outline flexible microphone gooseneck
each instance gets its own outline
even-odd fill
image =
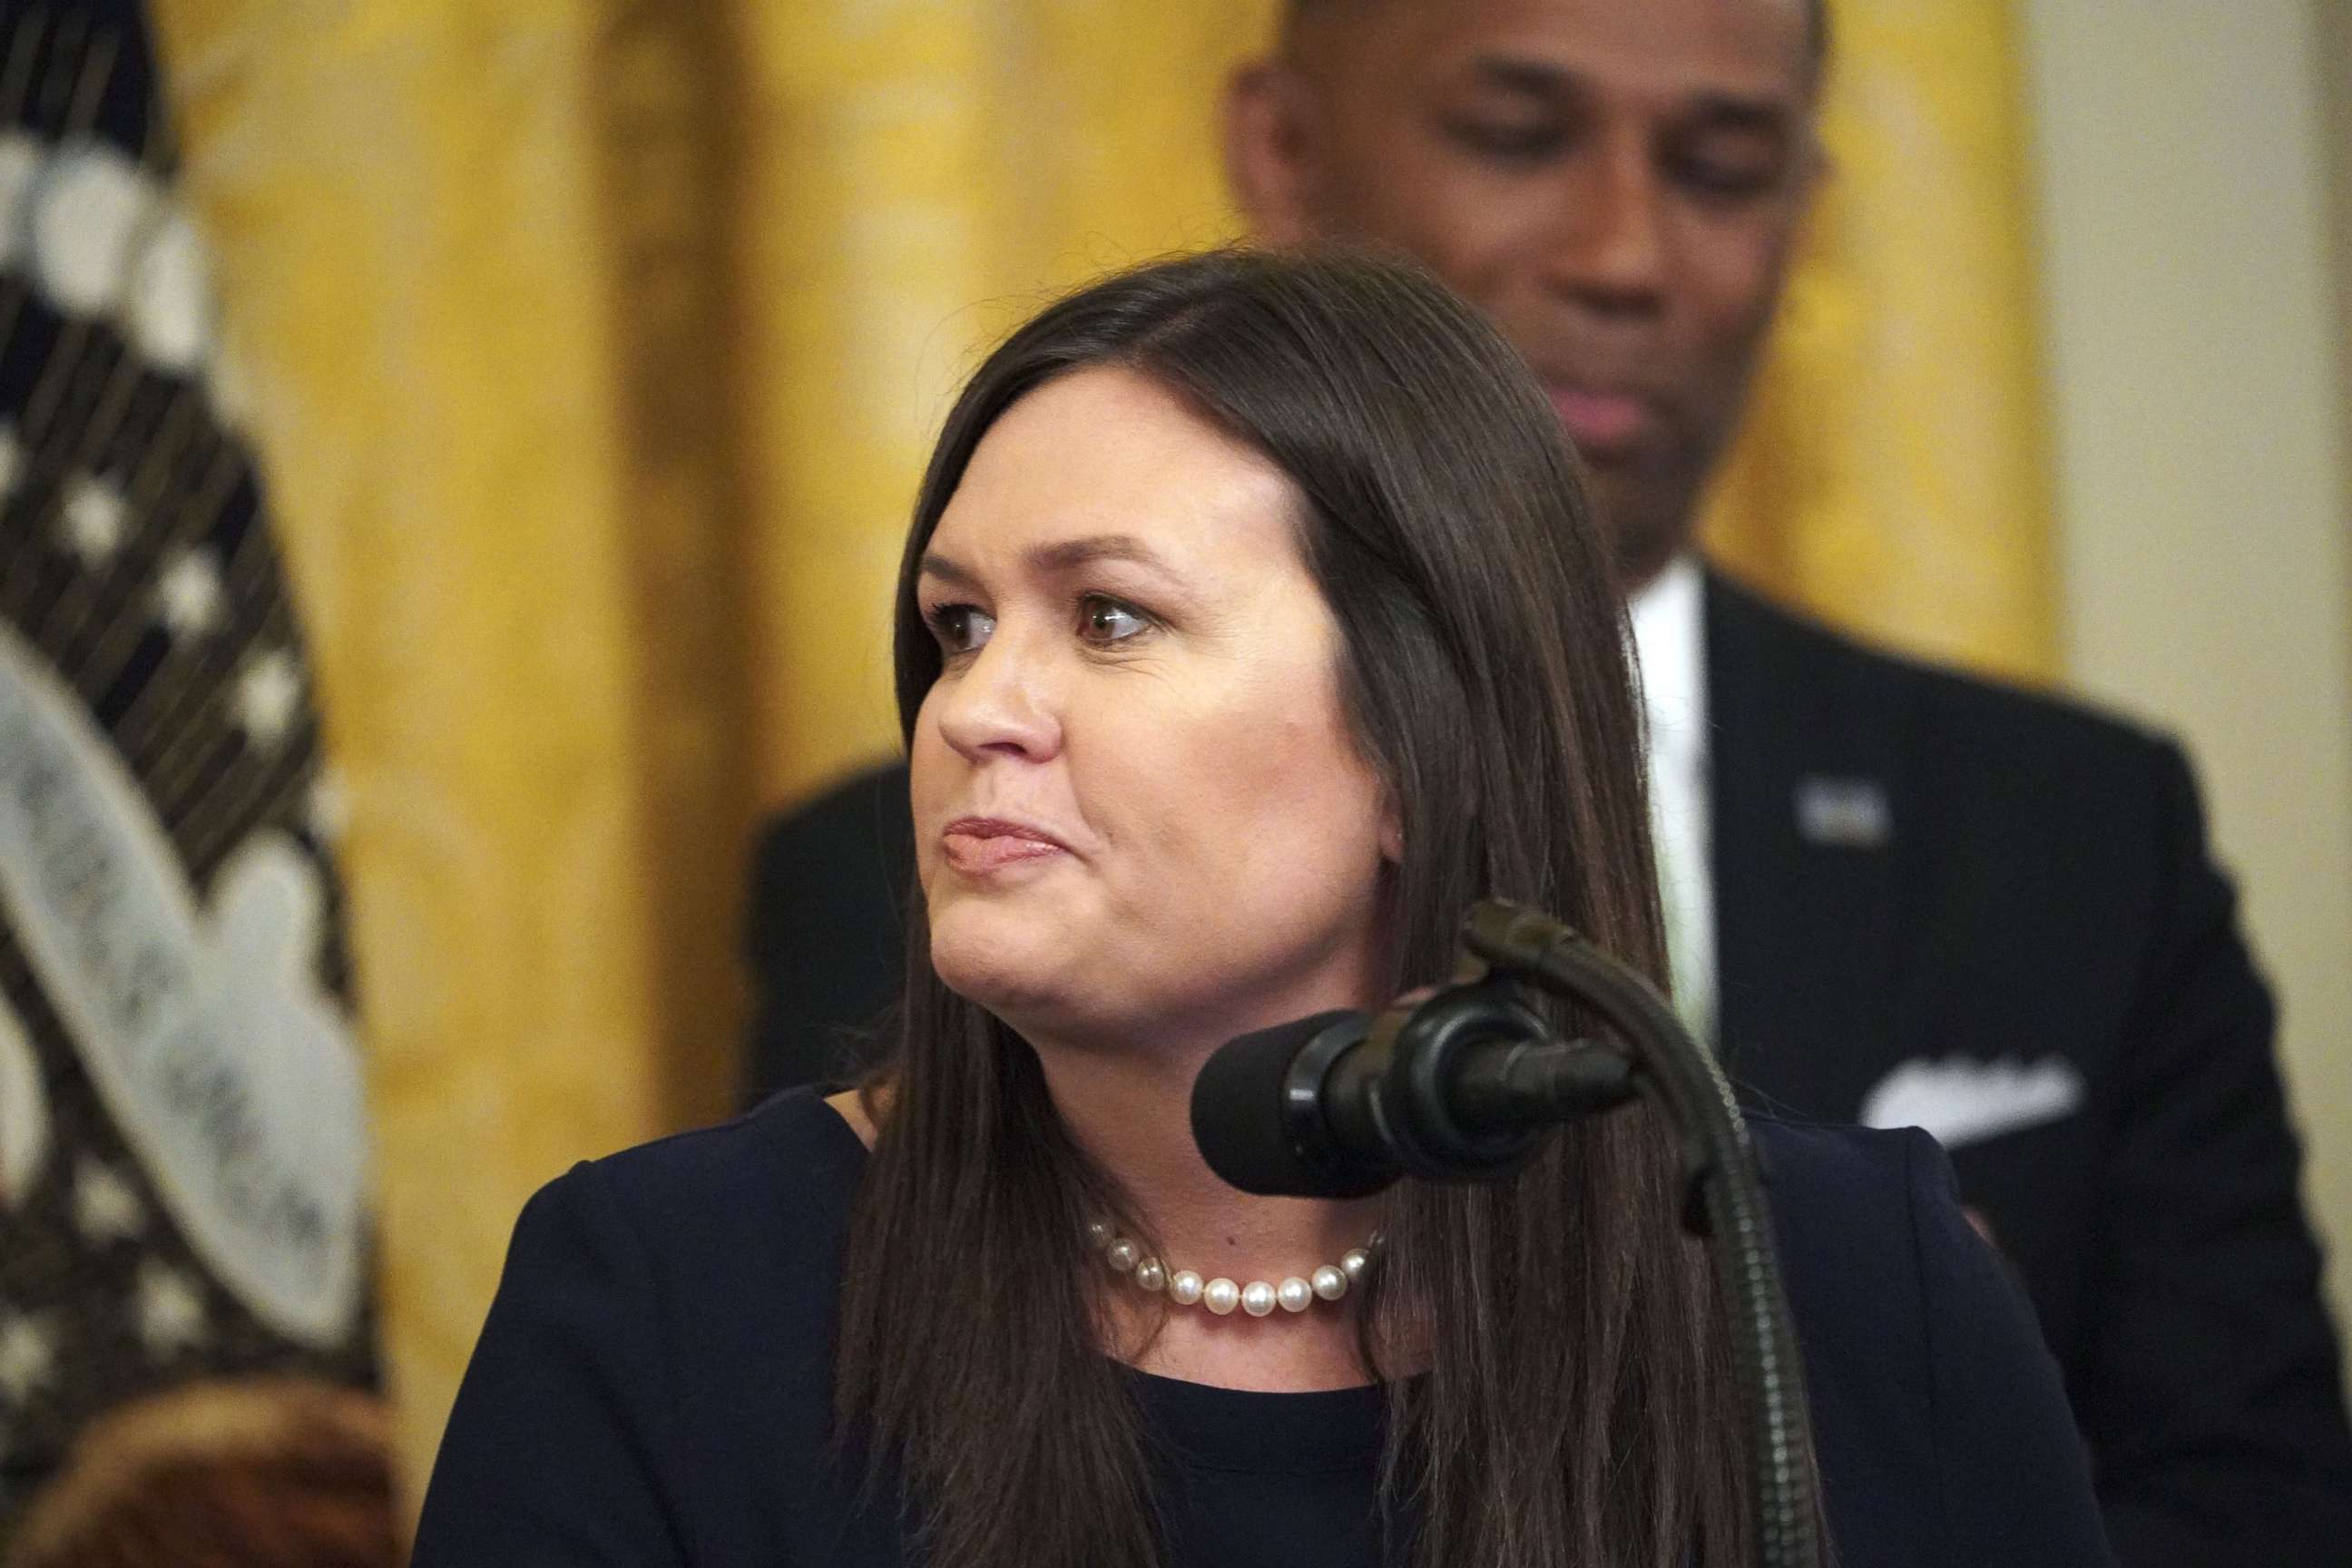
[[[1808,1405],[1759,1172],[1737,1101],[1715,1058],[1694,1040],[1651,983],[1555,919],[1494,900],[1475,906],[1464,921],[1457,981],[1423,1000],[1379,1016],[1333,1012],[1238,1038],[1213,1055],[1196,1080],[1191,1107],[1195,1141],[1213,1171],[1237,1189],[1267,1195],[1364,1196],[1407,1174],[1429,1181],[1488,1181],[1517,1169],[1559,1122],[1608,1110],[1640,1093],[1667,1119],[1679,1137],[1685,1184],[1683,1225],[1710,1242],[1748,1422],[1758,1563],[1771,1568],[1820,1568],[1821,1543]],[[1515,990],[1515,981],[1570,999],[1599,1017],[1628,1049],[1557,1040]]]

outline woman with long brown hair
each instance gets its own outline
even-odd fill
[[[1045,311],[990,357],[950,412],[917,503],[898,591],[897,659],[919,879],[898,1050],[855,1094],[782,1097],[741,1121],[576,1169],[528,1207],[428,1492],[417,1562],[931,1563],[1032,1568],[1195,1563],[1736,1565],[1749,1550],[1740,1426],[1706,1253],[1679,1231],[1675,1140],[1638,1107],[1564,1131],[1507,1182],[1328,1201],[1249,1198],[1215,1181],[1192,1146],[1185,1107],[1201,1063],[1230,1037],[1331,1007],[1370,1008],[1446,973],[1462,913],[1487,896],[1540,906],[1651,975],[1664,974],[1624,612],[1557,421],[1507,346],[1433,281],[1382,261],[1227,253],[1157,265],[1091,287]],[[1848,1563],[2095,1563],[2105,1552],[2056,1379],[2021,1302],[1955,1208],[1940,1157],[1922,1136],[1847,1134],[1759,1128],[1810,1375],[1829,1531]]]

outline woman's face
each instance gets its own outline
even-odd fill
[[[1382,978],[1378,887],[1397,847],[1382,786],[1349,737],[1339,697],[1339,630],[1300,556],[1296,491],[1280,468],[1195,416],[1158,384],[1127,371],[1095,367],[1053,381],[1009,407],[981,440],[920,565],[919,603],[946,662],[919,710],[911,745],[913,816],[935,967],[947,984],[1034,1038],[1139,1043],[1160,1038],[1214,1039],[1328,1007],[1369,1005]]]

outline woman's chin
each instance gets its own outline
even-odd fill
[[[1061,1011],[1068,981],[1068,945],[1050,933],[1029,933],[1009,929],[1004,920],[961,921],[951,913],[934,921],[930,949],[931,965],[947,988],[1020,1029],[1025,1023]]]

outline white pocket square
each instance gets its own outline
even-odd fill
[[[1948,1149],[2061,1121],[2082,1108],[2085,1088],[2079,1071],[2063,1058],[2051,1057],[2028,1065],[2008,1058],[1990,1062],[1954,1055],[1938,1060],[1916,1059],[1902,1064],[1871,1090],[1861,1108],[1860,1121],[1872,1128],[1922,1127]]]

